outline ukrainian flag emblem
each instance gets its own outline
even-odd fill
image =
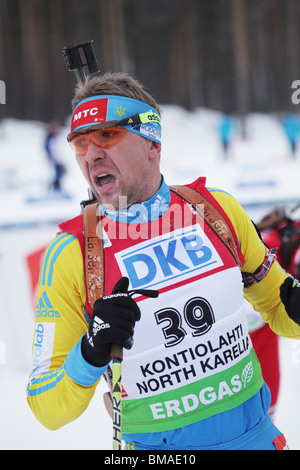
[[[115,114],[119,116],[120,118],[124,116],[126,112],[126,107],[121,107],[123,106],[116,105],[114,109]]]

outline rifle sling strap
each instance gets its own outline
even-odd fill
[[[231,230],[227,222],[217,209],[201,194],[194,190],[185,186],[175,185],[169,187],[171,191],[177,194],[194,208],[197,212],[206,222],[218,237],[227,247],[236,261],[237,265],[241,268],[241,262],[239,258],[236,243]]]
[[[104,263],[103,242],[102,238],[98,237],[97,231],[101,237],[101,218],[97,216],[98,202],[96,202],[86,206],[83,213],[84,221],[84,233],[85,255],[84,265],[86,282],[87,299],[92,309],[96,300],[104,295]]]

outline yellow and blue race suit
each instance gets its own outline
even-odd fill
[[[182,293],[184,314],[187,325],[181,326],[182,335],[167,340],[161,347],[168,351],[178,343],[185,344],[187,349],[174,349],[173,355],[165,354],[165,363],[154,352],[163,337],[155,339],[147,329],[153,327],[153,319],[136,326],[134,351],[124,360],[124,388],[129,397],[124,397],[124,413],[128,412],[124,435],[128,448],[148,448],[183,449],[252,447],[273,448],[272,440],[281,434],[270,422],[267,414],[270,403],[269,389],[264,383],[243,323],[237,323],[242,306],[240,279],[233,261],[206,227],[200,227],[196,219],[191,222],[196,238],[190,239],[184,222],[179,226],[172,226],[169,217],[168,228],[159,233],[158,239],[168,242],[168,251],[156,242],[156,236],[134,242],[134,252],[130,244],[114,240],[109,235],[109,228],[117,226],[112,214],[105,214],[108,230],[104,239],[105,263],[105,293],[109,294],[114,284],[122,274],[127,273],[133,282],[159,286],[161,298],[170,300],[178,292]],[[95,367],[87,363],[81,353],[81,339],[87,330],[91,313],[87,300],[84,270],[82,215],[60,226],[62,230],[49,245],[44,255],[40,272],[33,349],[33,365],[27,389],[28,403],[36,417],[45,427],[54,430],[77,418],[87,408],[106,367]],[[277,334],[292,338],[300,338],[300,327],[289,318],[280,300],[279,288],[288,274],[275,261],[262,280],[244,289],[244,295]],[[236,200],[226,192],[210,188],[209,192],[225,212],[235,231],[243,264],[242,271],[249,273],[255,272],[265,259],[266,249],[249,218]],[[118,225],[134,223],[141,228],[149,206],[157,208],[149,212],[152,224],[161,219],[180,200],[172,195],[164,181],[161,187],[149,202],[126,214],[126,223],[116,214]],[[199,309],[210,298],[212,307],[206,331],[188,307],[190,300],[189,289],[196,286],[205,292],[205,298],[198,296],[195,306]],[[170,313],[166,306],[160,304],[156,311],[156,326],[161,324],[165,339],[167,330],[164,323]],[[208,384],[218,371],[219,394],[217,399],[212,386],[205,386],[200,393],[202,400],[196,399],[195,389],[202,383]],[[167,374],[161,375],[157,369],[171,363],[170,356],[177,364],[190,361],[189,368],[185,367]],[[140,423],[135,424],[139,403],[151,403],[148,415],[144,415]],[[149,256],[150,267],[138,274],[135,267]],[[156,262],[151,273],[150,241],[155,246]],[[185,249],[185,261],[175,250],[177,239]],[[196,273],[184,272],[187,260],[193,260]],[[150,302],[141,300],[141,306],[145,304],[144,317],[150,318]],[[192,253],[186,250],[201,239],[198,251]],[[204,263],[202,257],[216,255],[212,263]],[[173,394],[185,389],[181,403]],[[190,187],[198,190],[203,183],[196,180]],[[220,331],[223,324],[227,331],[227,343]],[[144,349],[149,337],[155,347]],[[201,365],[201,378],[196,372],[196,363]],[[172,315],[179,316],[178,309],[172,306]],[[141,381],[141,370],[143,376],[153,381]],[[138,362],[147,353],[148,361]],[[243,380],[238,369],[242,363]],[[203,359],[205,347],[210,353]],[[256,374],[250,388],[247,383]],[[159,276],[157,260],[162,271]]]

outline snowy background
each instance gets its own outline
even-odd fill
[[[86,184],[76,165],[74,157],[66,142],[67,127],[62,129],[59,150],[67,171],[63,185],[64,197],[49,192],[48,186],[52,176],[52,170],[43,149],[46,127],[41,123],[8,119],[0,122],[0,193],[2,202],[0,216],[0,449],[111,449],[111,422],[104,408],[102,396],[106,388],[105,384],[99,386],[89,407],[78,420],[57,431],[48,431],[37,422],[26,402],[26,386],[31,363],[31,347],[33,334],[35,297],[32,291],[30,274],[27,261],[28,256],[45,246],[55,235],[58,223],[78,215],[80,201],[87,198]],[[240,123],[237,124],[227,160],[217,137],[221,114],[203,108],[190,112],[174,106],[163,106],[163,146],[161,168],[168,184],[178,184],[191,182],[199,176],[206,176],[208,186],[217,187],[229,192],[239,200],[253,219],[257,222],[273,205],[284,205],[291,207],[300,201],[300,150],[293,159],[279,119],[270,115],[249,115],[245,122],[246,138],[241,138]],[[300,382],[300,342],[284,339],[280,339],[281,379],[280,395],[274,422],[285,434],[291,449],[300,449],[300,403],[298,398]]]

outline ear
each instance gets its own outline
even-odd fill
[[[160,158],[161,148],[161,144],[157,142],[154,141],[150,141],[149,154],[149,160],[152,161],[153,161]]]

